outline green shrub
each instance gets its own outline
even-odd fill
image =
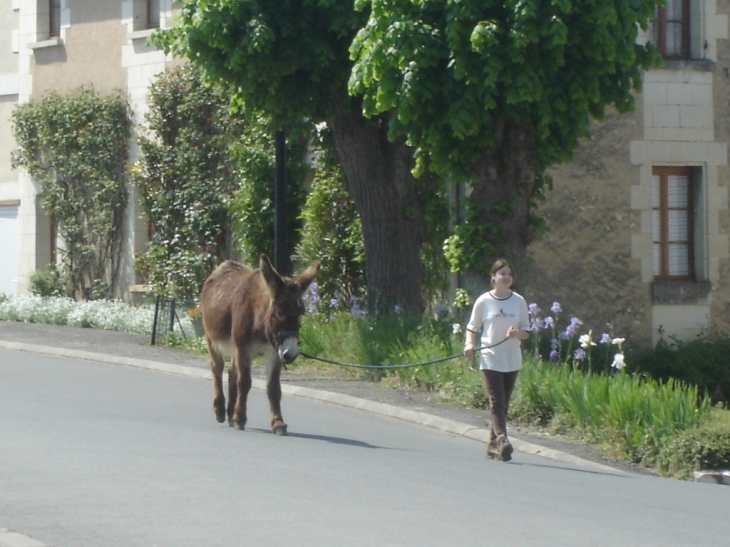
[[[232,155],[239,180],[238,185],[230,200],[231,218],[236,239],[236,253],[242,261],[254,267],[258,266],[260,253],[264,253],[273,259],[275,250],[275,188],[274,179],[276,160],[275,130],[268,119],[259,115],[248,114],[246,127],[232,148]],[[311,126],[303,121],[300,125],[288,127],[286,142],[285,237],[289,253],[293,251],[301,229],[300,210],[305,199],[303,183],[307,169],[304,162],[306,150],[306,135]],[[284,268],[292,270],[287,263]]]
[[[716,408],[698,425],[680,432],[670,441],[663,448],[656,457],[656,467],[660,472],[683,479],[692,479],[694,470],[707,470],[730,469],[730,411],[723,408]]]
[[[44,297],[57,297],[64,296],[64,284],[58,271],[52,264],[47,270],[37,270],[29,277],[29,291],[34,295]]]
[[[699,397],[696,388],[671,380],[661,384],[650,378],[619,372],[613,376],[585,373],[562,364],[554,365],[528,357],[519,377],[510,411],[510,419],[544,426],[557,427],[556,422],[563,428],[567,422],[578,426],[575,433],[599,443],[618,447],[621,457],[630,461],[648,463],[675,433],[695,426],[709,411],[708,399]]]
[[[236,180],[230,154],[231,145],[242,131],[244,120],[230,111],[228,94],[218,86],[206,86],[196,71],[187,66],[163,73],[149,88],[149,111],[146,116],[146,133],[139,137],[141,156],[133,171],[133,182],[137,186],[144,211],[149,221],[152,234],[147,250],[137,255],[137,270],[149,270],[149,279],[157,294],[191,298],[199,295],[202,283],[215,266],[231,255],[230,217],[227,205]]]
[[[656,379],[662,381],[672,378],[698,387],[701,394],[712,395],[719,386],[726,399],[730,398],[730,333],[709,329],[704,331],[693,340],[683,341],[673,338],[669,340],[661,338],[655,349],[632,358],[637,371],[647,373]]]
[[[350,302],[351,297],[363,298],[365,283],[365,254],[361,223],[352,200],[346,189],[345,176],[340,167],[334,162],[331,154],[323,153],[317,162],[317,167],[311,190],[301,214],[304,221],[301,240],[296,251],[296,258],[299,262],[308,264],[316,260],[320,262],[320,269],[316,280],[319,293],[319,310],[323,312],[331,308],[345,308]]]

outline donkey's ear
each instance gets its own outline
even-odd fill
[[[317,274],[319,270],[320,264],[319,262],[314,262],[300,275],[296,281],[297,285],[299,286],[302,293],[305,292],[314,279]]]
[[[265,280],[271,297],[274,298],[279,290],[284,284],[283,280],[281,276],[272,265],[269,259],[265,254],[260,254],[260,260],[259,267]]]

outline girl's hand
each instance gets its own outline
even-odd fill
[[[469,358],[473,357],[475,353],[474,351],[474,347],[472,343],[467,343],[464,348],[464,355],[468,358]]]
[[[507,332],[507,338],[517,338],[521,340],[526,340],[529,336],[529,332],[516,329],[514,327],[510,327]]]

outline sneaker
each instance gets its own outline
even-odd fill
[[[495,439],[494,443],[500,459],[506,462],[511,460],[513,451],[513,448],[506,435],[500,435]]]
[[[501,455],[495,443],[495,439],[491,439],[487,442],[486,449],[486,457],[490,459],[500,459]]]

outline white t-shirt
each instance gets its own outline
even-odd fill
[[[517,293],[511,292],[506,298],[497,298],[488,292],[481,295],[474,304],[471,316],[467,325],[467,329],[476,333],[481,332],[481,346],[489,346],[500,342],[506,338],[508,329],[512,326],[516,329],[529,331],[530,327],[527,304],[523,297]],[[520,340],[516,338],[511,338],[493,348],[480,350],[480,368],[502,372],[512,372],[522,368],[522,358]]]

